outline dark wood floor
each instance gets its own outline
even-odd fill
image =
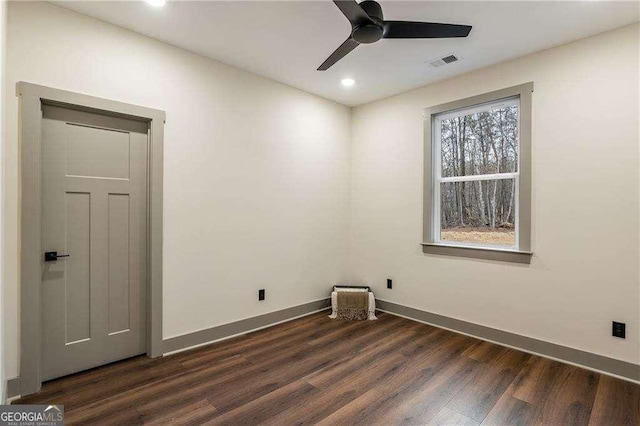
[[[324,312],[233,339],[155,360],[139,357],[46,383],[40,393],[21,399],[17,403],[64,403],[67,424],[262,424],[281,425],[318,423],[327,425],[454,424],[640,425],[640,386],[599,374],[383,313],[377,321],[347,322],[332,320]]]

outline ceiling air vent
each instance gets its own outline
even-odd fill
[[[462,58],[458,55],[454,54],[450,54],[433,60],[428,61],[428,63],[431,67],[436,68],[440,67],[444,65],[450,64],[454,62],[458,61]]]

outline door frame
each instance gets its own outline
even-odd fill
[[[41,169],[42,165],[41,152],[42,104],[52,104],[66,106],[76,109],[149,122],[148,142],[147,232],[147,356],[153,358],[162,356],[162,257],[163,221],[163,146],[165,115],[163,111],[19,81],[15,87],[19,98],[19,135],[21,175],[20,196],[20,360],[20,395],[25,396],[39,391],[41,387],[41,292],[43,253],[41,247]]]

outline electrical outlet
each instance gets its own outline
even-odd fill
[[[258,300],[261,301],[265,300],[265,289],[260,289],[258,293]]]
[[[392,289],[393,285],[392,279],[387,279],[387,287],[388,289]]]
[[[626,324],[624,323],[613,321],[612,326],[612,336],[620,338],[626,338]]]

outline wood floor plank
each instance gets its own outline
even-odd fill
[[[301,404],[305,400],[312,400],[318,397],[320,393],[318,389],[303,380],[299,380],[283,386],[275,390],[234,409],[217,418],[211,420],[209,424],[216,425],[248,425],[266,422],[271,418],[288,409],[294,409]]]
[[[459,391],[481,373],[481,364],[471,359],[460,358],[458,362],[445,364],[437,363],[432,366],[424,367],[414,370],[415,376],[406,380],[406,384],[397,388],[391,388],[381,385],[379,388],[382,393],[386,393],[388,397],[380,407],[380,413],[368,417],[372,420],[376,417],[380,417],[387,424],[426,424],[437,415]]]
[[[590,419],[590,425],[600,425],[604,426],[609,425],[640,425],[640,386],[608,376],[602,375],[599,379],[598,388]]]
[[[375,389],[371,389],[361,395],[348,404],[337,410],[317,423],[320,426],[351,425],[363,425],[372,424],[367,421],[371,407],[377,407],[388,398],[387,396]]]
[[[225,386],[229,383],[233,383],[233,379],[239,370],[248,371],[255,374],[259,373],[259,368],[247,362],[241,356],[237,356],[232,359],[239,362],[232,364],[227,360],[228,367],[223,367],[219,364],[215,364],[195,375],[191,375],[172,381],[147,389],[141,388],[141,392],[133,397],[137,400],[136,405],[139,412],[146,416],[170,411],[195,402],[205,398],[206,392]],[[145,393],[150,392],[156,396],[151,399],[146,398]],[[106,401],[104,402],[118,404],[120,401]],[[179,392],[174,391],[179,388]]]
[[[138,356],[121,361],[67,376],[62,380],[54,380],[45,382],[42,390],[36,394],[31,395],[21,399],[25,403],[37,403],[42,399],[52,400],[52,398],[61,398],[69,395],[73,393],[78,389],[83,389],[102,380],[106,374],[115,379],[129,376],[141,370],[151,371],[158,367],[167,364],[166,359],[159,358],[151,359],[144,356]]]
[[[426,367],[428,361],[420,368],[408,368],[400,372],[391,380],[380,382],[371,390],[375,393],[367,395],[364,401],[375,396],[377,402],[365,410],[358,408],[363,404],[363,400],[358,398],[338,411],[336,415],[328,416],[327,421],[340,421],[345,417],[358,424],[405,424],[410,425],[425,424],[437,414],[457,392],[479,372],[480,363],[467,358],[461,358],[460,362],[452,363],[443,366],[436,360],[430,362],[434,363]],[[405,374],[412,371],[413,375]],[[393,388],[389,386],[393,382]]]
[[[483,370],[482,374],[478,376],[466,386],[448,403],[448,407],[478,422],[482,422],[511,383],[516,377],[522,367],[530,357],[530,355],[513,349],[504,348],[500,357],[489,363],[482,363],[486,366]]]
[[[486,363],[490,363],[495,360],[506,352],[508,348],[501,346],[485,341],[480,340],[463,352],[463,355],[479,361]]]
[[[294,424],[299,425],[311,425],[316,424],[351,402],[368,390],[375,386],[375,383],[363,383],[357,380],[343,380],[327,389],[319,390],[317,397],[305,400],[295,407],[284,410],[267,420],[263,425],[270,425],[277,426]]]
[[[161,381],[149,383],[130,390],[118,395],[98,400],[84,406],[68,411],[80,421],[90,423],[98,420],[108,413],[129,410],[160,399],[176,398],[184,394],[183,390],[205,386],[213,387],[222,382],[229,381],[239,369],[244,370],[253,366],[238,356],[221,363],[212,365],[207,369],[186,373],[178,377],[172,377]],[[246,369],[242,369],[242,365],[247,365]]]
[[[319,369],[323,368],[336,362],[336,356],[350,346],[350,341],[334,337],[334,345],[330,345],[322,351],[318,351],[316,347],[300,345],[294,348],[290,348],[287,356],[276,358],[269,369],[258,374],[246,376],[239,380],[235,380],[231,389],[226,389],[222,386],[207,393],[207,396],[217,409],[223,412],[231,409],[249,401],[250,399],[259,397],[268,393],[279,387],[302,378]],[[245,387],[250,385],[253,390],[250,394],[246,392]],[[384,361],[391,362],[396,360],[391,357],[386,357]],[[358,349],[351,347],[350,354]]]
[[[174,398],[160,397],[157,399],[137,405],[136,409],[144,423],[150,423],[169,418],[173,416],[179,416],[175,413],[185,413],[195,408],[201,412],[207,421],[218,415],[217,411],[209,401],[201,395],[190,392],[178,392]]]
[[[398,354],[397,348],[409,343],[413,338],[413,333],[397,334],[391,329],[381,336],[377,336],[379,340],[371,340],[370,344],[356,347],[357,351],[351,357],[342,357],[335,359],[335,362],[323,368],[314,371],[305,377],[308,382],[319,388],[325,388],[336,383],[339,380],[346,377],[351,377],[363,369],[369,368],[377,360],[388,358]]]
[[[150,413],[140,417],[145,425],[163,426],[166,425],[198,425],[208,421],[216,414],[215,408],[205,399],[201,399],[192,403],[170,411],[164,411],[162,415],[155,413]]]
[[[462,357],[458,355],[469,345],[468,341],[451,335],[447,341],[442,343],[443,350],[429,350],[419,355],[415,354],[409,358],[403,369],[386,382],[382,391],[390,394],[403,392],[413,388],[420,390],[425,388],[425,384],[435,381],[442,389],[446,393],[452,396],[465,386],[468,381],[481,372],[481,363],[471,359]]]
[[[314,346],[324,346],[341,339],[344,339],[355,336],[370,329],[378,328],[383,323],[389,321],[397,323],[402,323],[398,319],[399,317],[388,316],[381,316],[377,321],[353,321],[333,320],[342,325],[341,326],[324,335],[311,339],[308,343]]]
[[[94,381],[89,383],[99,384],[99,386],[83,387],[77,387],[67,390],[63,396],[66,411],[70,411],[77,408],[97,400],[101,400],[115,395],[119,395],[125,392],[156,381],[166,380],[171,377],[179,377],[185,374],[185,369],[182,368],[179,363],[169,362],[165,362],[150,364],[143,364],[137,370],[127,371],[122,374],[118,374],[113,376],[109,375],[109,380],[106,380],[98,378]]]
[[[455,336],[456,334],[443,329],[429,328],[426,327],[418,330],[415,340],[410,345],[398,349],[406,356],[411,357],[417,355],[419,356],[426,353],[436,350],[441,347],[442,344],[445,343]]]
[[[386,333],[393,332],[395,325],[400,322],[398,317],[391,317],[389,316],[374,323],[369,321],[364,324],[353,322],[326,334],[319,338],[312,338],[303,345],[308,349],[304,353],[318,353],[316,345],[319,340],[322,340],[322,344],[327,347],[322,352],[327,354],[331,353],[335,355],[336,359],[346,357],[366,346],[376,344],[378,338]],[[243,356],[250,361],[263,364],[288,356],[286,349],[296,348],[300,348],[299,341],[296,345],[291,343],[283,346],[278,346],[278,350],[273,350],[269,347],[263,347],[256,351],[242,351]]]
[[[540,405],[543,400],[548,396],[552,388],[570,372],[570,368],[568,365],[559,363],[555,361],[537,356],[532,356],[526,365],[523,366],[518,376],[511,385],[507,392],[513,396],[519,399],[535,405]]]
[[[457,412],[446,407],[443,407],[434,418],[431,419],[428,423],[429,426],[476,426],[479,424],[473,420]]]
[[[640,385],[624,381],[381,312],[378,321],[341,321],[329,319],[325,311],[242,336],[157,359],[138,357],[45,383],[41,392],[21,399],[14,403],[53,403],[65,405],[66,424],[113,424],[121,425],[156,424],[265,424],[274,425],[305,424],[351,425],[442,424],[525,425],[640,425]]]
[[[502,426],[506,424],[511,425],[523,425],[532,424],[535,419],[536,411],[535,407],[528,403],[512,396],[505,392],[489,413],[481,425]]]
[[[596,394],[600,375],[591,371],[568,365],[565,374],[555,382],[549,392],[543,400],[539,402],[535,422],[539,424],[552,424],[583,425],[588,424]]]
[[[143,423],[142,417],[135,408],[126,408],[128,409],[117,411],[104,411],[98,417],[93,417],[91,421],[87,422],[82,416],[72,412],[65,412],[65,425],[69,426],[93,424],[112,425],[142,425]]]

